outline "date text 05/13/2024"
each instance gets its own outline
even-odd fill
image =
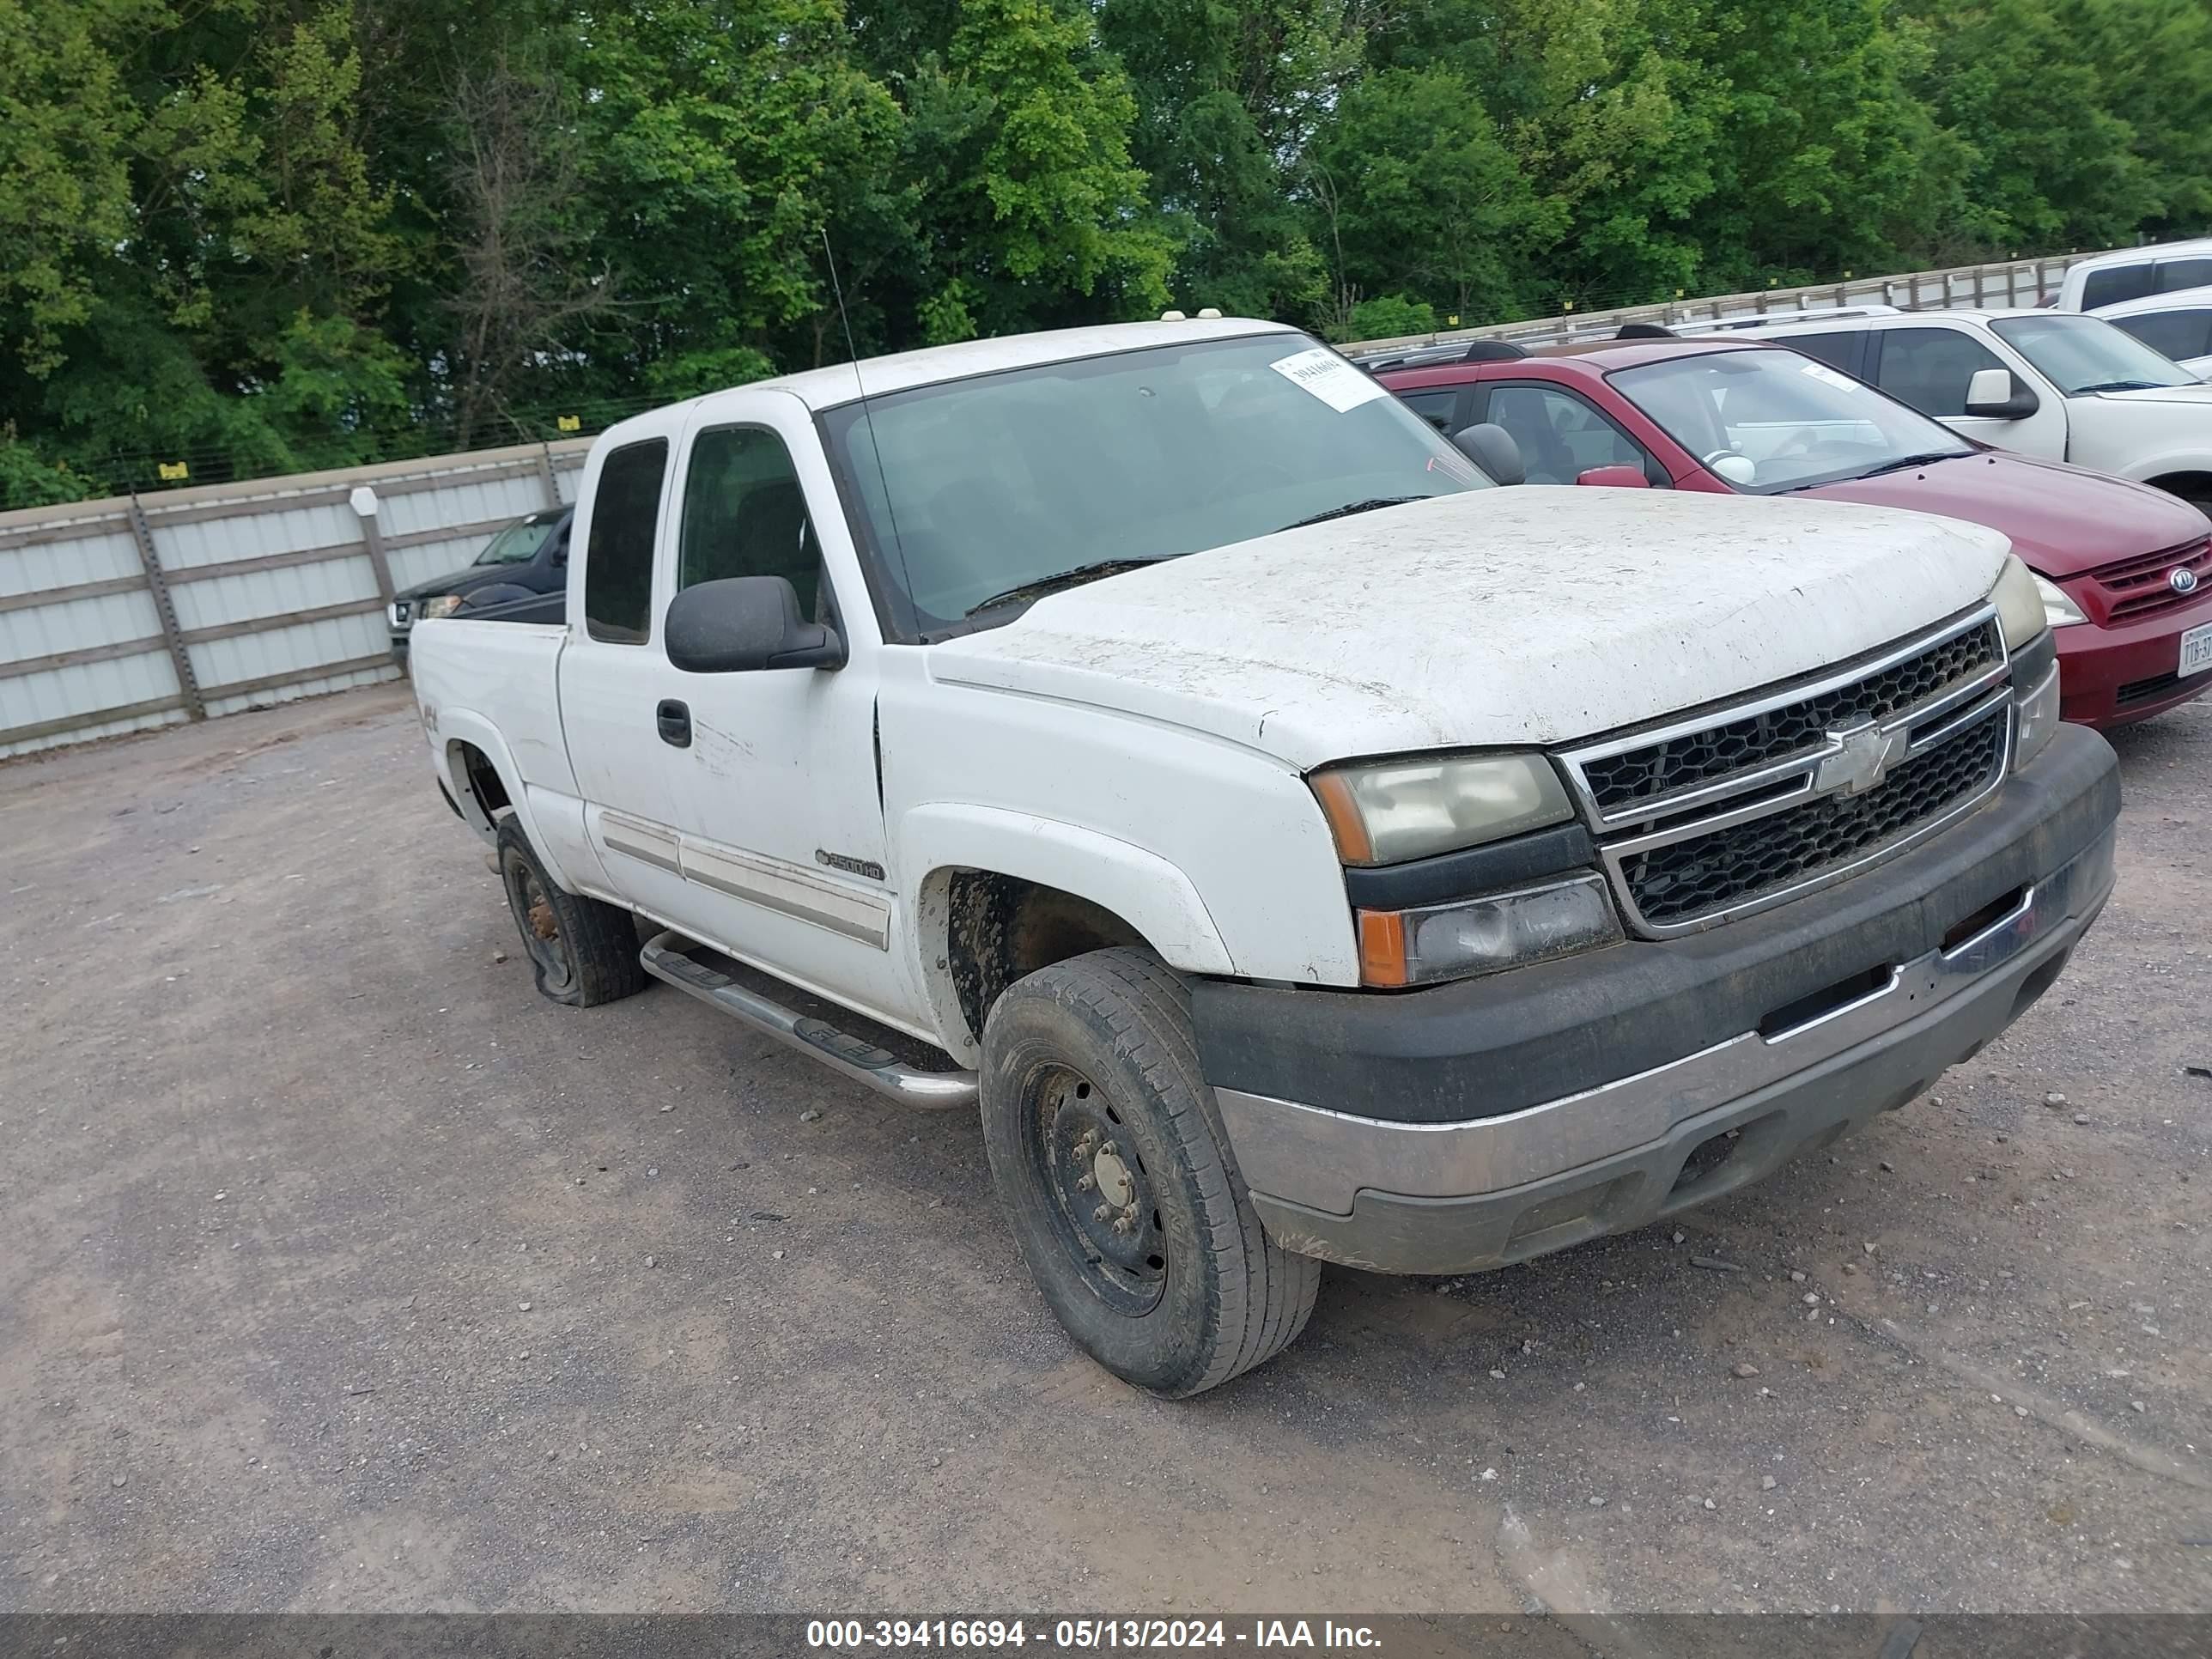
[[[809,1621],[806,1635],[809,1648],[854,1652],[902,1649],[935,1649],[986,1652],[1030,1646],[1063,1651],[1133,1650],[1242,1647],[1260,1650],[1303,1649],[1321,1651],[1378,1650],[1380,1641],[1369,1626],[1294,1619],[1258,1619],[1235,1623],[1221,1619],[1062,1618],[1054,1620],[938,1618],[920,1620],[830,1620]]]

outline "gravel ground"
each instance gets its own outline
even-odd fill
[[[1115,1610],[2172,1609],[2212,1607],[2212,1076],[2205,1012],[2212,984],[2212,707],[2190,708],[2118,738],[2128,791],[2117,897],[2057,989],[2004,1040],[1877,1129],[1686,1219],[1487,1277],[1437,1283],[1332,1272],[1304,1340],[1261,1372],[1197,1401],[1169,1406],[1121,1387],[1073,1350],[1033,1293],[995,1208],[972,1121],[903,1114],[665,989],[585,1014],[536,998],[493,877],[431,789],[404,689],[383,688],[0,769],[0,1608],[33,1609]]]

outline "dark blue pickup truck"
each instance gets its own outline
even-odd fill
[[[393,656],[404,665],[412,628],[419,621],[456,615],[482,619],[563,623],[572,507],[559,507],[527,514],[496,533],[469,566],[398,592],[387,611]]]

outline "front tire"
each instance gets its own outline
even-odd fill
[[[495,856],[507,898],[540,994],[567,1006],[588,1007],[625,998],[644,988],[647,980],[640,961],[635,929],[629,913],[615,906],[560,889],[545,870],[514,812],[502,815],[497,827]]]
[[[1210,1389],[1270,1358],[1303,1330],[1318,1291],[1320,1263],[1273,1245],[1255,1214],[1198,1061],[1182,981],[1146,951],[1121,948],[1089,953],[1041,969],[1011,986],[992,1007],[986,1024],[981,1076],[981,1117],[994,1178],[1023,1255],[1044,1298],[1075,1340],[1110,1372],[1155,1394],[1179,1399]]]

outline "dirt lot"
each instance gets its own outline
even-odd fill
[[[2212,708],[2186,709],[2120,738],[2128,793],[2118,896],[2057,990],[2003,1042],[1879,1130],[1692,1218],[1489,1277],[1440,1284],[1333,1273],[1306,1338],[1263,1371],[1196,1402],[1167,1406],[1120,1386],[1071,1349],[1032,1291],[996,1211],[972,1121],[902,1114],[665,990],[586,1014],[537,999],[492,876],[429,787],[404,692],[387,688],[0,769],[0,1607],[15,1609],[2203,1609],[2212,1605],[2212,1080],[2184,1069],[2212,1063]]]

